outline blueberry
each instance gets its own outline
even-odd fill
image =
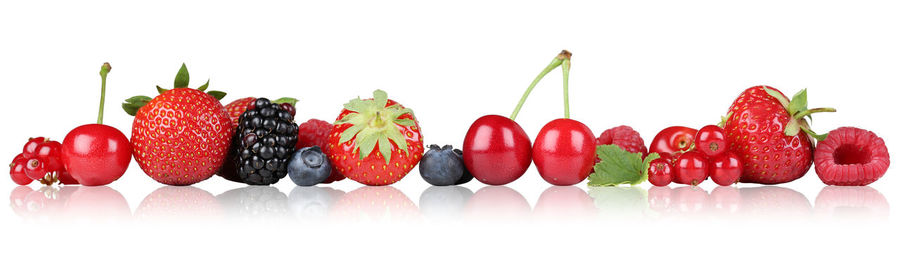
[[[465,168],[462,157],[462,152],[458,150],[454,150],[449,144],[442,147],[435,145],[431,145],[428,152],[426,152],[420,162],[419,167],[420,173],[424,180],[432,185],[439,186],[457,185],[470,181],[472,177]]]
[[[325,155],[318,146],[301,148],[300,150],[296,151],[290,159],[287,166],[289,176],[294,183],[299,186],[313,186],[324,181],[330,176],[332,169],[330,162],[327,159]]]

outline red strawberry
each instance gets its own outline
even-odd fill
[[[406,108],[394,101],[389,99],[384,91],[376,90],[373,99],[361,100],[357,98],[344,105],[344,110],[337,118],[336,125],[331,131],[326,148],[326,153],[334,167],[345,176],[363,184],[376,186],[393,184],[403,178],[419,161],[424,151],[420,128],[411,109]]]
[[[199,89],[186,88],[190,77],[184,64],[176,77],[174,90],[157,89],[162,93],[153,99],[143,96],[132,97],[123,104],[123,108],[135,117],[133,124],[131,141],[134,147],[134,158],[146,174],[160,183],[171,185],[190,185],[204,180],[210,177],[220,169],[225,161],[233,130],[228,113],[218,100],[225,96],[225,92],[211,91],[207,94],[203,92],[208,86],[208,82]]]
[[[321,148],[326,148],[329,135],[334,125],[326,121],[315,119],[311,119],[306,122],[299,125],[298,140],[297,139],[296,149],[300,149],[305,147],[318,146]],[[331,171],[331,175],[324,181],[322,183],[330,183],[346,179],[339,171]]]
[[[237,128],[240,115],[247,110],[247,108],[257,99],[254,97],[246,97],[234,101],[226,105],[225,107],[232,122],[232,127]]]
[[[744,169],[740,182],[775,184],[789,182],[799,178],[807,173],[811,165],[813,157],[813,142],[810,138],[823,139],[811,131],[805,118],[815,112],[833,112],[834,109],[826,108],[807,109],[806,89],[802,90],[789,100],[778,90],[765,86],[755,86],[746,90],[734,101],[726,118],[724,127],[730,150],[734,152],[742,159]]]

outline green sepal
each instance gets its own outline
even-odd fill
[[[777,91],[776,91],[772,89],[767,86],[763,86],[764,91],[771,96],[775,98],[780,102],[785,109],[788,109],[790,101],[783,95]]]
[[[159,94],[162,94],[168,91],[169,90],[161,87],[162,86],[157,85],[156,88]]]
[[[807,89],[803,89],[796,93],[793,97],[789,103],[787,109],[788,113],[792,116],[796,114],[807,110]]]
[[[300,100],[293,98],[287,97],[283,97],[276,100],[272,101],[272,103],[279,104],[288,103],[293,106],[296,106],[296,103]]]
[[[122,103],[122,107],[126,113],[132,116],[135,116],[139,109],[148,103],[153,99],[146,96],[135,96],[130,98],[126,99],[124,103]]]
[[[359,98],[354,99],[344,104],[344,108],[350,112],[333,124],[338,125],[347,124],[351,125],[340,134],[339,143],[343,144],[355,139],[355,150],[359,150],[359,159],[364,159],[373,153],[376,145],[386,164],[390,162],[392,149],[396,145],[399,150],[408,153],[408,144],[404,135],[400,130],[398,126],[416,126],[412,110],[396,104],[387,107],[388,100],[387,93],[381,90],[377,90],[373,92],[373,98],[364,100]],[[413,119],[400,117],[413,115]]]
[[[212,96],[218,100],[222,100],[227,94],[226,92],[218,91],[210,91],[206,93]]]
[[[189,74],[185,64],[184,62],[176,75],[174,82],[174,88],[187,88],[190,80]]]
[[[209,85],[209,80],[210,82],[209,78],[206,83],[198,88],[199,91],[204,92],[208,89]]]

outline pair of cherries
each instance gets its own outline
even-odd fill
[[[595,137],[591,130],[581,122],[569,118],[568,87],[571,53],[564,50],[535,78],[522,97],[510,118],[498,115],[487,115],[479,118],[471,125],[466,135],[463,146],[463,157],[466,167],[477,180],[490,185],[503,185],[514,181],[523,175],[533,160],[542,178],[553,185],[572,185],[581,182],[591,173],[594,162],[595,146]],[[523,129],[514,121],[529,94],[539,81],[548,73],[560,65],[562,67],[565,117],[551,121],[540,130],[532,148],[531,141]]]

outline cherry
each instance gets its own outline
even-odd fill
[[[722,186],[729,186],[739,181],[740,176],[742,175],[743,167],[741,160],[734,152],[728,152],[710,160],[710,178],[716,183]]]
[[[694,137],[697,133],[696,129],[680,126],[673,126],[664,129],[656,135],[650,144],[649,149],[649,153],[657,153],[661,155],[666,154],[672,154],[681,151],[685,151],[689,149],[694,142]]]
[[[696,150],[698,150],[710,157],[718,156],[728,150],[725,135],[725,130],[719,126],[713,125],[707,125],[700,129],[695,136]]]
[[[673,180],[673,173],[671,165],[670,160],[666,158],[659,158],[651,161],[650,166],[648,170],[648,179],[650,183],[656,186],[666,186],[670,184]]]
[[[467,168],[475,178],[486,184],[493,185],[503,185],[511,182],[522,176],[530,165],[532,160],[531,141],[523,129],[512,119],[497,115],[486,115],[476,120],[470,127],[465,137],[463,145],[463,159]]]
[[[27,185],[31,183],[33,179],[27,176],[25,172],[26,164],[28,160],[21,154],[18,154],[14,159],[10,165],[10,174],[11,178],[16,184],[21,185]]]
[[[594,155],[596,150],[595,137],[591,130],[585,125],[575,120],[563,118],[551,121],[543,127],[536,138],[532,151],[535,165],[543,179],[551,184],[563,186],[576,184],[582,181],[593,171]]]
[[[128,139],[122,132],[113,127],[102,124],[105,98],[106,77],[111,68],[109,63],[104,63],[100,72],[102,84],[100,103],[100,107],[97,124],[90,124],[79,126],[68,133],[63,141],[63,162],[70,175],[82,185],[91,186],[105,185],[120,178],[127,169],[131,160],[132,146]]]
[[[674,166],[674,182],[681,184],[689,184],[695,186],[701,183],[709,177],[709,164],[707,158],[702,153],[694,151],[688,151],[683,154],[676,160],[676,164]]]
[[[38,146],[48,141],[49,141],[49,139],[42,137],[37,137],[35,138],[30,138],[26,143],[23,149],[22,155],[26,158],[33,158],[36,150]]]

